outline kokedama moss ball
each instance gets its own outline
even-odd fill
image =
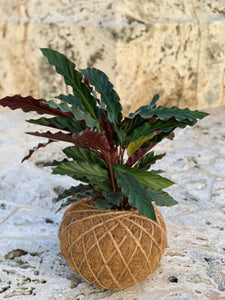
[[[107,289],[116,290],[124,289],[146,279],[158,266],[167,244],[166,233],[166,227],[163,218],[158,209],[154,205],[157,223],[133,210],[129,211],[99,210],[95,206],[93,201],[89,199],[82,201],[78,201],[71,205],[65,213],[59,229],[59,235],[61,252],[73,270],[81,276],[85,280],[98,287]]]

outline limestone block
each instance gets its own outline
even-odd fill
[[[224,95],[225,89],[225,81],[224,77],[225,63],[225,35],[224,37],[225,23],[219,21],[215,22],[201,22],[201,37],[198,61],[199,61],[198,74],[198,86],[197,93],[198,105],[199,107],[214,106],[218,106],[224,104],[225,99]]]
[[[72,61],[76,64],[78,69],[90,67],[95,67],[104,71],[109,77],[113,84],[116,80],[116,74],[114,68],[116,61],[117,54],[116,45],[116,41],[108,34],[104,27],[74,25],[56,24],[51,24],[51,31],[48,24],[39,24],[36,28],[36,35],[37,43],[39,43],[39,47],[49,47],[63,53]],[[49,65],[46,59],[41,54],[38,58],[38,68],[40,91],[40,97],[53,97],[61,93],[67,93],[71,91],[66,88],[62,78],[62,76],[56,74],[55,69]]]
[[[182,107],[188,106],[192,107],[196,105],[195,100],[197,69],[197,52],[199,40],[198,29],[195,23],[185,23],[183,24],[176,23],[170,24],[141,25],[134,27],[118,28],[115,35],[117,39],[117,61],[116,72],[117,70],[116,83],[117,89],[122,98],[122,102],[127,104],[127,110],[139,108],[138,106],[148,104],[153,96],[158,93],[161,98],[161,103],[169,105],[178,105]]]
[[[15,0],[11,0],[2,2],[0,4],[1,17],[9,19],[20,19],[27,20],[40,23],[54,23],[77,24],[90,24],[94,25],[107,22],[115,22],[115,15],[115,4],[110,0],[106,0],[102,1],[96,0],[87,1],[83,0],[58,0],[60,1],[50,0],[45,1],[43,0],[25,0],[21,1]]]
[[[194,9],[196,16],[200,19],[215,19],[224,18],[225,16],[225,12],[224,1],[222,0],[195,0],[193,1]]]
[[[0,97],[17,93],[24,95],[30,94],[36,97],[52,98],[59,93],[65,93],[69,92],[60,76],[56,75],[54,68],[50,67],[39,51],[40,47],[49,47],[64,53],[81,68],[94,67],[102,69],[109,77],[121,97],[126,113],[148,103],[154,94],[159,93],[161,97],[161,104],[176,105],[182,107],[199,108],[220,105],[225,103],[225,82],[223,74],[224,64],[224,31],[225,27],[224,22],[225,13],[223,0],[195,0],[191,1],[175,0],[168,1],[144,0],[137,1],[129,0],[102,1],[96,0],[61,0],[57,1],[49,0],[10,0],[0,2]]]
[[[35,55],[38,50],[34,41],[35,37],[33,34],[33,26],[34,24],[26,22],[14,22],[0,21],[0,47],[1,51],[0,58],[0,96],[11,95],[18,93],[24,95],[31,94],[37,97],[38,93],[37,63]]]
[[[128,24],[134,23],[134,22],[142,24],[147,22],[153,23],[157,22],[162,23],[167,23],[173,20],[184,20],[189,21],[194,18],[193,6],[192,1],[174,0],[167,1],[161,0],[157,1],[151,0],[152,1],[146,0],[135,1],[133,0],[123,0],[121,1],[116,1],[115,7],[116,11],[116,15],[118,20],[126,20]]]

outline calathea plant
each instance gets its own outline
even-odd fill
[[[42,132],[27,132],[28,134],[49,139],[47,143],[39,143],[23,160],[30,158],[34,151],[53,142],[62,141],[67,142],[71,145],[63,150],[67,158],[62,161],[52,161],[53,174],[67,175],[84,183],[66,190],[58,197],[57,201],[65,200],[61,208],[79,199],[92,196],[98,209],[127,210],[135,207],[138,212],[155,221],[155,214],[152,203],[161,206],[170,206],[177,203],[164,189],[172,185],[172,181],[163,177],[150,168],[156,161],[162,158],[165,154],[155,155],[152,149],[165,138],[174,139],[174,129],[193,125],[208,114],[196,110],[180,109],[174,106],[170,108],[163,106],[157,106],[158,95],[154,96],[150,104],[141,107],[123,119],[122,108],[119,97],[105,73],[95,68],[77,70],[75,64],[62,54],[50,49],[40,49],[51,65],[55,66],[56,71],[63,76],[66,84],[72,87],[73,93],[66,95],[61,94],[54,100],[49,101],[16,95],[12,97],[6,97],[0,100],[0,105],[7,106],[12,109],[21,109],[25,112],[35,111],[39,114],[51,115],[54,117],[42,117],[38,119],[31,119],[27,122],[60,130],[54,133],[50,131]]]
[[[122,108],[119,97],[105,73],[95,68],[77,70],[75,64],[62,54],[50,49],[42,49],[42,53],[46,56],[50,64],[55,66],[56,71],[64,77],[65,83],[72,88],[72,93],[67,95],[60,94],[55,100],[47,101],[43,99],[35,99],[31,96],[25,97],[18,95],[1,99],[0,105],[15,109],[21,108],[25,112],[35,111],[39,114],[52,116],[27,120],[33,124],[48,127],[52,129],[44,132],[28,132],[28,134],[49,139],[46,143],[39,143],[36,148],[31,150],[23,160],[29,159],[36,149],[45,147],[52,142],[62,141],[70,143],[63,151],[66,157],[61,161],[52,161],[53,174],[66,175],[83,182],[64,191],[56,200],[63,201],[60,208],[70,205],[64,214],[59,230],[61,252],[71,267],[87,281],[99,287],[114,290],[124,289],[143,280],[156,269],[165,250],[167,243],[165,222],[156,205],[161,206],[171,206],[177,203],[164,189],[172,185],[172,181],[160,175],[160,171],[156,171],[150,168],[156,161],[162,158],[166,153],[155,155],[152,149],[165,138],[173,140],[175,129],[193,125],[208,114],[196,110],[180,109],[174,106],[170,108],[163,106],[157,106],[158,95],[154,96],[149,105],[143,106],[126,117],[122,117]]]

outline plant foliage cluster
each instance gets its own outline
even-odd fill
[[[53,174],[67,175],[84,183],[66,190],[58,197],[57,201],[64,200],[61,208],[76,200],[91,196],[96,202],[96,206],[100,209],[115,209],[119,210],[136,208],[139,213],[155,220],[154,210],[152,202],[160,206],[170,206],[177,203],[164,189],[174,184],[171,180],[163,177],[158,172],[151,170],[151,166],[166,154],[156,155],[151,149],[165,138],[174,139],[174,129],[193,125],[208,114],[196,110],[180,109],[174,106],[170,108],[162,106],[157,106],[158,95],[154,96],[150,104],[142,107],[123,119],[122,108],[119,97],[105,73],[95,68],[77,70],[76,65],[64,55],[51,49],[41,49],[42,53],[55,68],[57,72],[63,76],[66,84],[72,88],[73,94],[56,96],[56,100],[47,101],[43,99],[35,99],[31,96],[25,97],[18,95],[11,97],[6,97],[0,100],[0,105],[15,109],[19,108],[26,112],[34,111],[41,115],[50,115],[51,117],[42,116],[41,118],[27,120],[31,123],[56,129],[60,131],[32,132],[26,132],[31,135],[48,138],[48,143],[41,143],[26,156],[23,161],[30,158],[34,151],[56,141],[63,141],[71,144],[63,150],[66,157],[63,161],[53,161]]]

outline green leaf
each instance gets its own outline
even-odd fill
[[[153,189],[158,190],[169,187],[170,186],[174,184],[172,181],[159,175],[154,172],[150,171],[141,171],[135,168],[131,168],[124,165],[119,165],[119,164],[113,166],[114,171],[117,171],[121,173],[128,173],[135,177],[139,182],[145,186],[146,186]]]
[[[71,108],[68,104],[67,106],[67,103],[61,102],[62,103],[57,103],[53,100],[50,100],[45,102],[47,103],[49,107],[51,107],[55,109],[61,110],[63,112],[71,112]]]
[[[63,150],[63,151],[67,156],[68,157],[79,162],[80,161],[87,161],[92,164],[97,164],[103,168],[107,169],[107,166],[104,160],[100,159],[96,153],[91,152],[86,148],[85,148],[78,146],[70,146],[64,149]]]
[[[134,167],[135,168],[136,168],[142,171],[145,171],[149,169],[151,165],[152,165],[158,160],[165,156],[165,153],[158,155],[154,155],[154,151],[152,151],[148,153],[140,159]]]
[[[183,128],[185,128],[187,125],[192,126],[197,122],[195,121],[186,120],[182,121],[176,121],[176,120],[172,118],[171,120],[166,121],[161,120],[157,120],[146,122],[138,128],[134,128],[133,131],[130,136],[127,136],[127,140],[131,142],[133,142],[137,140],[140,135],[146,137],[151,137],[154,133],[156,130],[160,130],[162,132],[169,133],[173,131],[176,127]]]
[[[151,139],[155,136],[156,133],[154,131],[152,135],[148,137],[140,136],[139,137],[135,142],[131,142],[128,146],[127,148],[127,152],[128,156],[130,156],[135,152],[147,141]]]
[[[63,199],[76,194],[79,193],[86,191],[93,191],[93,187],[90,185],[79,184],[78,186],[73,186],[68,189],[65,190],[53,201],[57,202],[61,201]]]
[[[66,84],[71,86],[73,89],[74,95],[80,99],[83,107],[86,110],[91,114],[94,119],[97,119],[96,108],[96,102],[94,98],[91,94],[90,90],[85,83],[82,82],[83,77],[81,73],[79,71],[75,70],[76,65],[72,62],[64,55],[60,53],[57,51],[45,48],[42,48],[41,50],[43,54],[48,60],[49,64],[55,66],[57,72],[63,76]]]
[[[53,166],[57,166],[61,164],[62,163],[68,162],[68,159],[64,159],[60,161],[54,160],[52,161],[54,162],[48,162],[43,164],[44,167]]]
[[[62,203],[59,210],[67,206],[73,202],[79,200],[83,199],[81,198],[93,197],[91,198],[96,197],[101,197],[101,195],[91,187],[77,192],[72,196],[73,197],[67,198],[67,200],[63,203]]]
[[[108,177],[108,172],[97,164],[92,164],[87,161],[79,161],[81,162],[75,161],[71,161],[62,164],[58,166],[53,170],[53,174],[57,174],[71,176],[71,177],[75,176],[80,177],[85,177],[89,180],[90,179],[102,181],[106,180]]]
[[[90,84],[94,86],[96,91],[100,93],[101,95],[101,107],[105,110],[107,110],[109,120],[115,124],[119,124],[122,118],[122,107],[120,103],[120,99],[118,95],[114,89],[113,90],[113,85],[109,80],[108,76],[103,72],[95,68],[86,68],[88,69],[80,70],[85,74],[86,74],[89,80]]]
[[[76,119],[82,121],[80,120],[84,120],[88,127],[92,128],[95,127],[99,129],[100,128],[99,121],[92,117],[91,113],[82,107],[80,99],[79,99],[75,96],[70,94],[68,95],[62,95],[62,94],[57,97],[57,98],[62,100],[64,103],[64,105],[69,107],[68,104],[72,105],[69,109],[73,114]],[[61,106],[60,107],[62,110]]]
[[[107,201],[105,198],[100,198],[96,200],[96,207],[100,210],[104,210],[109,209],[113,207],[113,204],[108,202]]]
[[[122,201],[122,194],[119,192],[108,191],[105,196],[106,200],[113,205],[120,206]]]
[[[42,125],[59,129],[66,130],[72,133],[78,133],[84,130],[86,127],[83,123],[75,120],[71,118],[61,118],[57,117],[51,118],[45,118],[44,117],[37,119],[31,119],[26,121],[33,124],[35,124]]]
[[[178,203],[178,202],[171,197],[167,192],[160,190],[158,190],[148,189],[148,192],[152,200],[153,201],[159,206],[172,206]]]
[[[95,179],[89,179],[88,181],[94,188],[94,189],[100,193],[105,196],[107,192],[111,190],[110,181],[109,183],[109,178],[105,179],[107,180],[101,181],[100,182],[97,178]]]
[[[154,96],[150,104],[148,105],[149,109],[153,109],[156,108],[156,103],[159,99],[160,98],[158,94],[154,95]]]
[[[122,194],[127,197],[128,197],[128,201],[130,205],[136,208],[139,213],[155,221],[156,221],[156,219],[154,209],[151,202],[151,198],[149,197],[148,193],[141,185],[138,179],[133,176],[132,174],[128,173],[124,173],[119,170],[115,169],[115,174],[117,181],[118,186],[122,188]]]
[[[172,118],[175,118],[176,120],[181,122],[185,120],[188,120],[195,123],[197,119],[201,119],[208,115],[207,113],[201,112],[197,110],[193,111],[187,108],[183,109],[181,109],[175,106],[168,108],[164,106],[159,106],[153,109],[152,109],[147,105],[148,106],[143,106],[138,109],[135,113],[131,113],[128,118],[133,118],[138,115],[146,119],[149,119],[153,117],[153,116],[157,116],[160,120],[162,120],[166,121]]]

